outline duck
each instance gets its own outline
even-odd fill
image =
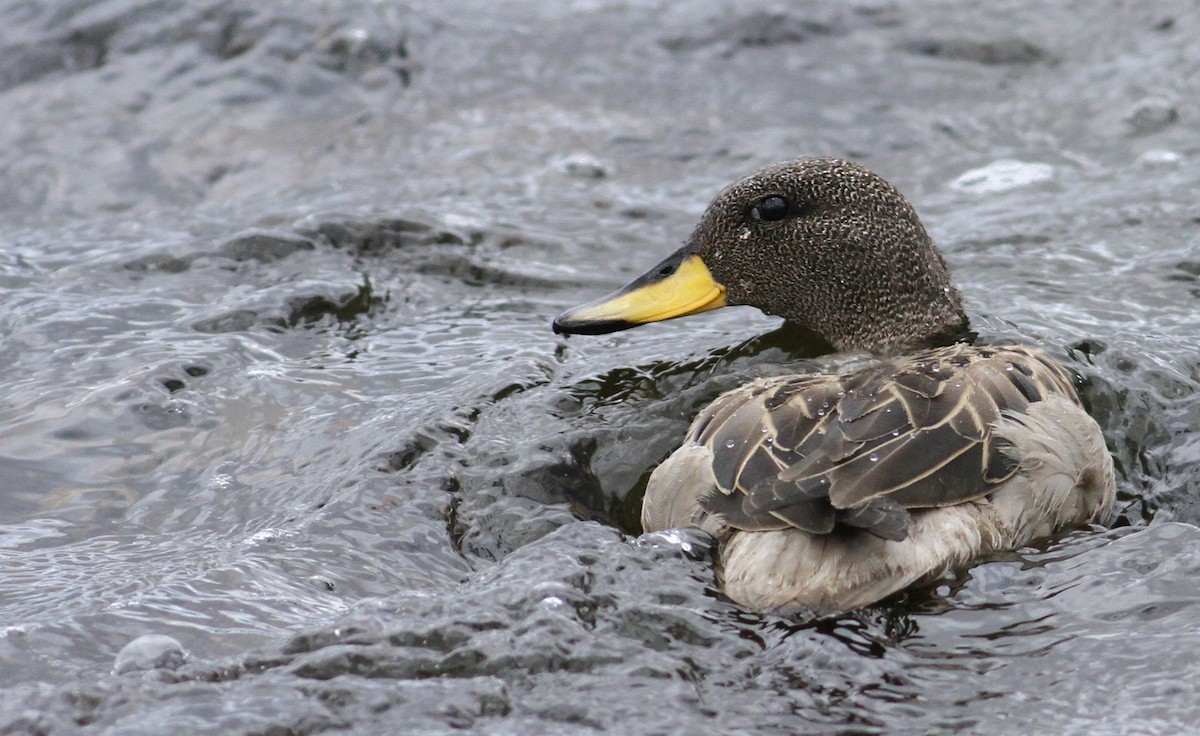
[[[711,202],[683,246],[625,287],[557,315],[552,326],[556,334],[604,334],[730,306],[750,305],[818,336],[838,353],[863,356],[830,372],[759,378],[723,394],[695,417],[680,446],[652,471],[642,500],[643,532],[695,527],[716,539],[716,579],[724,595],[745,609],[830,615],[874,604],[899,591],[1068,529],[1106,522],[1116,499],[1113,464],[1100,427],[1080,403],[1077,375],[1035,346],[973,344],[966,313],[943,258],[909,202],[891,183],[862,165],[838,158],[805,158],[765,167],[728,186]]]

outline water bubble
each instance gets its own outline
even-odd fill
[[[555,612],[559,612],[568,608],[567,602],[559,596],[550,595],[543,598],[539,601],[539,605],[548,610]]]
[[[868,457],[869,461],[873,462],[877,462],[879,458],[877,454],[875,453],[871,453]]]
[[[1014,369],[1014,365],[1010,362],[1006,363],[1005,370],[1007,371],[1011,371]]]
[[[735,447],[736,443],[733,439],[728,439],[725,444],[725,447],[729,449],[733,449]]]
[[[158,634],[147,634],[134,639],[123,647],[116,656],[112,672],[118,675],[130,672],[158,669],[174,670],[183,665],[188,657],[188,653],[178,641],[169,636]]]

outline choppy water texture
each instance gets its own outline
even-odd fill
[[[171,2],[8,2],[0,5],[0,645],[0,731],[7,733],[431,733],[558,734],[1183,733],[1200,724],[1200,441],[1198,434],[1200,243],[1200,19],[1190,2],[737,2]],[[990,561],[867,610],[810,625],[738,610],[715,592],[711,551],[702,535],[638,535],[636,513],[644,480],[705,401],[752,376],[835,364],[805,357],[769,317],[733,309],[608,337],[562,339],[548,329],[553,314],[619,284],[675,248],[720,186],[766,163],[807,154],[850,155],[892,179],[913,200],[947,257],[981,338],[1042,345],[1086,376],[1086,397],[1119,464],[1120,515],[1112,529],[1081,532]]]

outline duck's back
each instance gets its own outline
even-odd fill
[[[882,362],[851,373],[764,378],[721,396],[696,418],[683,445],[652,474],[643,506],[643,525],[647,530],[698,525],[724,541],[725,591],[747,605],[848,608],[872,601],[918,579],[999,548],[1023,544],[1031,538],[1105,514],[1113,498],[1112,466],[1098,426],[1080,407],[1070,373],[1036,348],[954,345]],[[787,590],[821,584],[808,578],[839,577],[824,587],[845,588],[814,601]],[[731,577],[744,567],[748,589],[741,597]]]

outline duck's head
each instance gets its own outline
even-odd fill
[[[558,333],[602,334],[731,305],[750,305],[814,331],[840,350],[872,349],[888,351],[941,341],[966,330],[966,317],[943,260],[908,201],[888,182],[862,166],[843,160],[820,158],[788,162],[765,168],[729,186],[711,203],[685,245],[658,265],[617,292],[561,313],[553,322]]]

